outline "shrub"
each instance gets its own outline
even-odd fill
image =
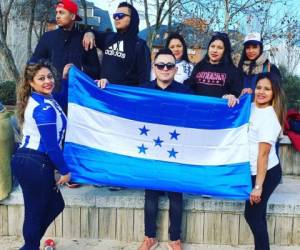
[[[5,81],[0,83],[0,101],[5,105],[15,105],[16,103],[16,93],[15,95],[16,89],[16,83],[13,81]]]

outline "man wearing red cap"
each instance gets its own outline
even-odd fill
[[[33,55],[30,60],[30,62],[36,62],[42,59],[48,60],[53,64],[57,71],[59,80],[61,79],[64,66],[71,63],[95,79],[99,79],[100,65],[96,49],[85,51],[81,42],[84,34],[76,27],[76,21],[80,21],[82,20],[78,14],[78,6],[73,0],[60,0],[56,6],[56,21],[58,28],[55,30],[44,33],[36,47]],[[61,103],[63,107],[65,103]]]

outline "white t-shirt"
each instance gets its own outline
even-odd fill
[[[178,69],[176,74],[174,78],[174,80],[180,83],[183,83],[184,81],[185,80],[191,76],[192,71],[194,67],[194,65],[193,64],[188,62],[184,60],[181,60],[176,62],[176,66]],[[156,77],[155,76],[153,70],[151,72],[151,80],[155,80]]]
[[[267,143],[271,145],[268,161],[268,165],[267,170],[268,170],[277,165],[279,161],[276,151],[275,145],[281,131],[281,127],[275,112],[272,106],[269,106],[265,108],[260,108],[256,107],[254,103],[252,103],[251,110],[249,125],[249,130],[248,134],[250,155],[251,174],[256,176],[257,170],[257,163],[259,144],[261,142]]]

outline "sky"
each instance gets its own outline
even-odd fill
[[[117,8],[118,4],[123,1],[126,1],[124,0],[87,0],[91,2],[92,2],[98,7],[104,10],[109,10],[110,18]],[[289,7],[294,11],[298,12],[298,19],[300,23],[300,7],[299,0],[290,0],[292,6]],[[146,26],[145,20],[141,20],[139,29],[141,30],[147,27]],[[139,9],[143,9],[143,8],[142,4],[141,6],[134,6],[137,7]],[[112,23],[113,23],[112,17],[111,19]]]

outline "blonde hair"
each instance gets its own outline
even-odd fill
[[[30,83],[33,79],[39,70],[43,68],[46,68],[50,70],[55,77],[56,73],[56,72],[53,66],[47,61],[42,60],[36,63],[28,63],[25,67],[23,74],[19,83],[17,87],[16,93],[17,101],[16,108],[17,106],[17,117],[19,121],[20,126],[22,126],[24,122],[24,115],[28,100],[31,94],[32,89]]]

